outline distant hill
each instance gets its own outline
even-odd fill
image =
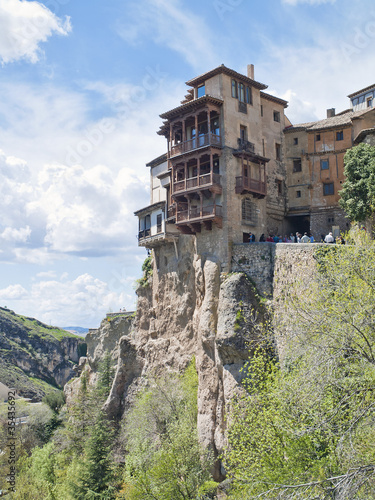
[[[67,327],[63,327],[64,330],[76,335],[80,336],[85,337],[89,330],[88,328],[85,328],[77,326],[71,326]]]
[[[47,325],[35,319],[19,315],[8,309],[0,307],[0,382],[9,387],[15,388],[20,396],[30,398],[34,401],[40,401],[45,394],[63,387],[66,382],[75,375],[74,368],[80,357],[86,353],[86,346],[82,337],[73,334],[65,330]]]

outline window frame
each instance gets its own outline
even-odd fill
[[[329,170],[329,159],[321,159],[320,162],[320,169],[321,171],[325,170]],[[323,165],[327,165],[326,167]]]
[[[335,194],[334,191],[334,182],[329,182],[331,183],[323,183],[323,196],[331,196]]]
[[[274,110],[273,113],[273,120],[278,123],[281,123],[281,115],[280,111]]]
[[[339,130],[341,131],[336,131],[336,141],[340,141],[344,140],[344,134],[343,130]]]
[[[294,159],[293,160],[293,173],[297,173],[302,171],[302,159],[300,158],[296,158]],[[299,168],[296,168],[296,165],[298,161],[298,164]]]

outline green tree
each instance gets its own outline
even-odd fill
[[[197,376],[193,362],[183,376],[172,375],[154,380],[139,396],[124,422],[126,455],[123,493],[121,497],[130,500],[179,500],[196,499],[199,494],[199,489],[210,477],[209,471],[212,464],[210,455],[201,448],[198,441],[197,424]]]
[[[324,247],[316,252],[317,272],[313,280],[300,279],[285,290],[284,306],[290,312],[284,324],[278,324],[279,329],[288,332],[288,340],[284,338],[282,367],[262,348],[250,359],[243,397],[233,403],[229,433],[229,445],[226,455],[226,465],[235,485],[233,497],[280,499],[288,498],[313,499],[360,499],[369,500],[375,498],[375,445],[373,440],[375,425],[373,415],[375,404],[375,314],[375,244],[361,231],[351,240],[355,245]]]
[[[359,144],[346,152],[344,159],[344,173],[346,179],[339,194],[341,198],[339,202],[351,220],[358,222],[363,222],[368,218],[373,216],[375,209],[375,147],[365,144]]]

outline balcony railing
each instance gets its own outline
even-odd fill
[[[191,222],[198,222],[201,220],[212,219],[216,217],[222,217],[222,206],[218,205],[210,205],[201,207],[195,206],[181,210],[177,210],[177,215],[176,222],[179,223],[188,221]]]
[[[170,153],[171,157],[175,156],[206,146],[222,146],[221,140],[221,136],[216,134],[211,133],[209,134],[207,133],[181,143],[171,146]]]
[[[141,240],[150,237],[151,233],[151,229],[149,228],[150,229],[146,229],[139,231],[138,236],[138,240]]]
[[[215,184],[220,186],[220,182],[221,176],[210,171],[209,173],[194,177],[185,179],[173,183],[173,194],[180,192],[191,190],[202,187],[207,187],[211,186]]]
[[[237,194],[241,194],[245,192],[249,192],[264,196],[266,195],[266,182],[248,177],[242,176],[236,178],[236,184],[235,191]]]

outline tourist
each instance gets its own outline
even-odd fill
[[[313,243],[315,242],[313,235],[310,235],[310,242]]]
[[[300,243],[310,243],[310,239],[306,231],[303,236],[300,239]]]
[[[334,236],[333,238],[332,232],[329,232],[326,236],[324,240],[325,243],[334,243],[335,241]]]
[[[259,239],[259,242],[265,242],[266,240],[264,233],[263,232]]]
[[[296,241],[296,239],[293,233],[291,233],[290,236],[290,242],[295,243]]]

